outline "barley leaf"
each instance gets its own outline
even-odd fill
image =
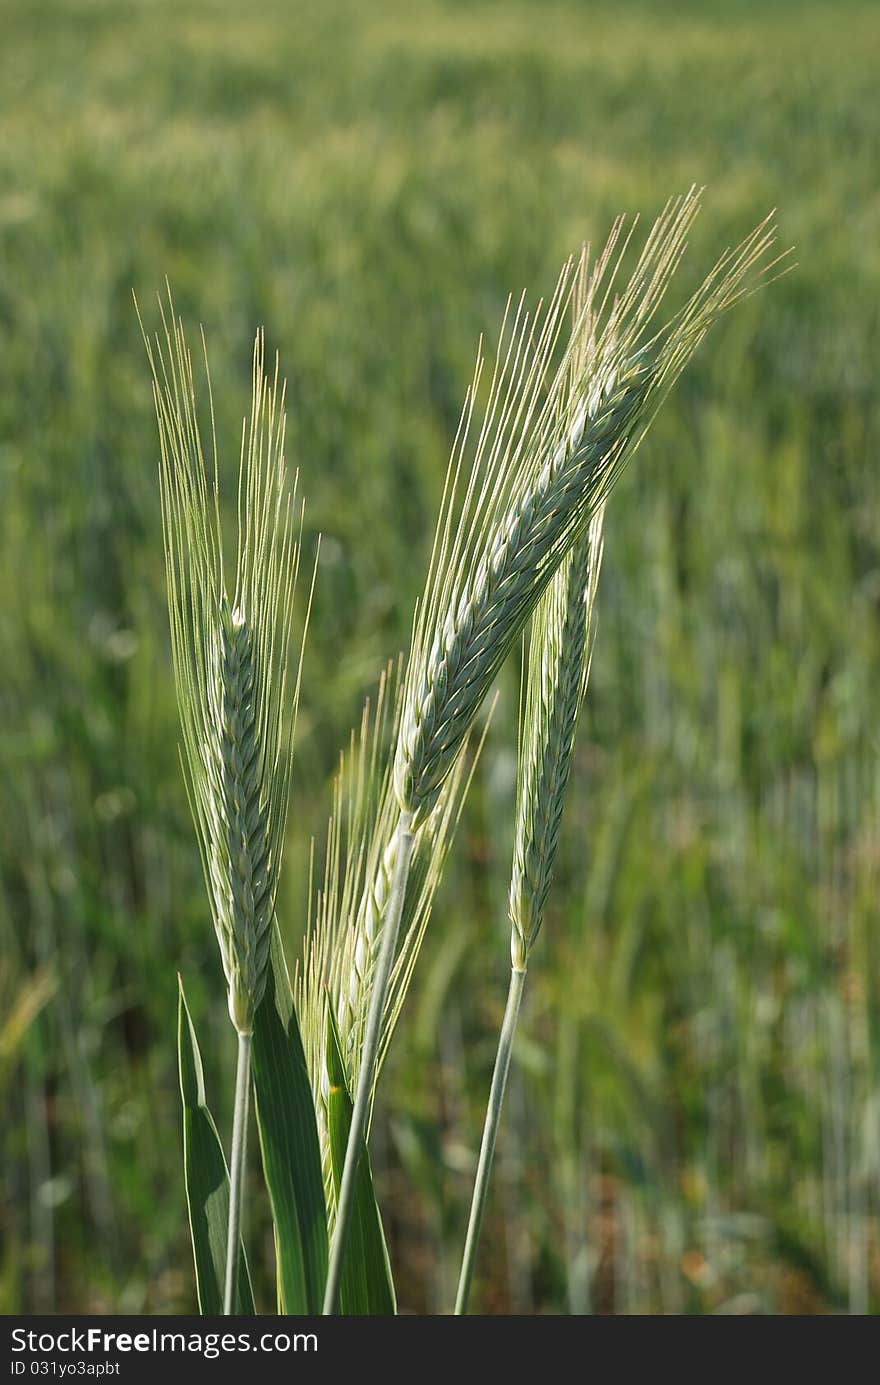
[[[343,1315],[395,1315],[396,1299],[381,1218],[374,1191],[368,1151],[362,1140],[355,1186],[353,1205],[340,1284],[339,1307]],[[327,1117],[334,1189],[338,1198],[352,1117],[353,1107],[347,1084],[338,1031],[332,1009],[328,1003],[326,1057],[329,1086],[327,1098]]]
[[[296,1315],[320,1313],[327,1270],[328,1248],[326,1211],[315,1109],[287,969],[277,925],[273,922],[265,993],[255,1016],[252,1058],[257,1117],[264,1171],[275,1225],[279,1307],[282,1312]]]
[[[185,996],[182,979],[179,980],[178,1051],[183,1118],[185,1181],[200,1312],[204,1315],[219,1315],[222,1311],[222,1290],[225,1266],[229,1187],[228,1168],[215,1124],[206,1103],[201,1055]],[[255,1310],[245,1251],[242,1245],[237,1283],[237,1309],[240,1314],[253,1315]]]

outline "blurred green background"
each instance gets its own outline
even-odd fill
[[[234,477],[254,328],[263,323],[289,382],[289,449],[307,497],[307,547],[325,535],[305,679],[281,920],[295,956],[305,920],[309,839],[322,837],[335,755],[384,661],[406,644],[448,453],[480,332],[493,339],[508,291],[548,292],[562,259],[624,209],[652,217],[671,193],[707,183],[706,203],[683,273],[685,288],[774,205],[799,268],[724,320],[681,383],[609,506],[596,657],[550,913],[533,965],[483,1240],[474,1305],[485,1312],[862,1312],[880,1307],[880,765],[877,724],[880,677],[880,393],[880,108],[875,95],[880,16],[876,3],[530,3],[232,3],[226,0],[3,0],[0,9],[0,1129],[3,1173],[0,1308],[11,1311],[192,1311],[175,1066],[176,969],[182,970],[199,1027],[213,1111],[228,1131],[234,1046],[176,752],[151,398],[131,290],[151,327],[166,274],[193,335],[206,327],[226,479]],[[505,904],[513,808],[516,684],[510,671],[382,1089],[373,1150],[403,1310],[449,1311],[507,971]],[[255,1204],[250,1228],[264,1309],[272,1251],[264,1209]]]

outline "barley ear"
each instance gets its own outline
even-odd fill
[[[766,274],[774,233],[765,221],[734,251],[725,253],[683,310],[658,329],[655,321],[668,286],[679,265],[701,198],[696,189],[670,202],[651,230],[629,280],[618,290],[621,260],[636,229],[619,219],[597,261],[590,267],[586,253],[565,265],[548,307],[527,313],[523,300],[505,316],[488,393],[478,411],[483,363],[479,356],[452,455],[425,591],[414,625],[402,726],[395,761],[395,785],[399,803],[417,825],[432,808],[478,707],[554,574],[635,451],[667,393],[716,318]],[[578,304],[574,330],[565,335],[563,327],[571,303]]]
[[[483,364],[480,354],[452,453],[425,589],[414,620],[401,725],[394,756],[393,783],[399,814],[385,845],[394,858],[380,948],[373,978],[349,1143],[340,1192],[324,1312],[334,1313],[358,1149],[368,1121],[386,996],[405,899],[414,835],[433,811],[489,688],[560,564],[587,525],[644,434],[663,399],[713,321],[759,277],[774,235],[765,223],[717,265],[683,311],[658,331],[653,323],[699,207],[699,193],[671,200],[650,233],[631,277],[619,294],[611,294],[631,233],[620,219],[592,270],[585,255],[564,267],[548,309],[527,313],[523,300],[505,316],[494,370],[479,426],[474,425]],[[564,345],[563,325],[572,301],[578,306],[575,328]]]
[[[354,1099],[348,1144],[337,1196],[325,1171],[325,1180],[334,1228],[323,1313],[336,1312],[360,1148],[368,1133],[377,1079],[407,989],[446,856],[471,777],[466,771],[467,740],[431,812],[413,832],[409,814],[401,811],[394,792],[390,758],[376,754],[377,744],[367,711],[358,745],[353,739],[349,765],[355,769],[354,789],[343,811],[344,794],[338,790],[327,855],[329,871],[302,977],[302,1009],[313,1071],[325,1060],[316,1048],[328,1003],[341,1018],[342,1055],[353,1083]],[[375,725],[380,728],[391,706],[392,746],[399,735],[400,699],[384,683]],[[323,1068],[314,1089],[322,1093],[326,1085]],[[327,1124],[318,1099],[318,1127]],[[325,994],[317,983],[322,976],[329,984]],[[344,766],[337,789],[345,782]]]
[[[573,544],[532,618],[527,682],[520,728],[515,843],[510,893],[511,943],[511,978],[487,1105],[454,1313],[466,1313],[530,951],[540,929],[552,875],[567,784],[570,775],[577,722],[589,675],[594,605],[603,554],[604,503],[596,511],[587,531]]]
[[[292,744],[303,653],[292,686],[287,669],[303,512],[296,500],[297,477],[288,491],[284,449],[284,388],[279,384],[277,360],[272,377],[265,373],[263,333],[259,333],[254,346],[250,419],[243,424],[238,483],[238,541],[231,586],[225,572],[213,406],[210,400],[210,452],[207,460],[198,417],[192,359],[170,299],[162,308],[162,334],[147,342],[161,447],[159,470],[173,664],[182,735],[181,756],[227,987],[230,1018],[239,1034],[248,1035],[265,988],[270,930],[275,906],[287,818]]]
[[[238,480],[237,548],[231,591],[225,576],[216,437],[206,351],[205,362],[210,404],[210,467],[206,460],[198,415],[192,360],[169,293],[167,307],[160,302],[162,332],[152,340],[143,333],[152,375],[159,436],[159,475],[173,666],[182,734],[181,757],[227,987],[228,1009],[238,1040],[231,1160],[224,1312],[230,1314],[235,1304],[243,1201],[253,1026],[266,987],[270,943],[288,810],[290,765],[302,658],[291,690],[287,670],[303,511],[293,512],[296,482],[288,493],[284,452],[284,388],[279,385],[277,357],[272,378],[265,373],[263,333],[257,335],[253,356],[251,412],[243,425]]]
[[[571,769],[577,723],[589,676],[593,611],[603,553],[604,504],[559,569],[533,616],[524,712],[521,723],[514,851],[509,900],[511,925],[511,960],[514,968],[525,972],[531,951],[542,924],[557,849],[565,796]]]
[[[399,812],[392,785],[390,752],[398,734],[402,697],[401,664],[386,666],[374,697],[366,702],[360,723],[339,763],[333,787],[332,814],[328,824],[322,879],[307,931],[303,957],[294,977],[296,1004],[316,1105],[324,1159],[325,1187],[332,1222],[335,1218],[335,1195],[330,1177],[325,1104],[327,1081],[325,1061],[328,1012],[333,1015],[349,1090],[354,1090],[362,1065],[365,1029],[374,973],[381,945],[396,848],[394,829]],[[467,744],[444,788],[436,807],[414,837],[412,867],[400,925],[401,941],[395,958],[385,1001],[373,1092],[406,995],[442,873],[483,743],[481,738],[471,754]]]

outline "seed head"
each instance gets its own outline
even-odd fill
[[[573,543],[582,534],[637,446],[669,390],[715,319],[748,289],[751,272],[764,260],[774,236],[765,222],[735,251],[725,254],[684,308],[658,331],[651,325],[680,259],[700,201],[697,191],[671,201],[649,235],[632,275],[618,296],[612,296],[621,260],[635,229],[618,220],[601,256],[590,269],[586,252],[565,266],[548,308],[527,314],[523,301],[505,316],[491,384],[479,428],[473,425],[483,361],[479,355],[453,452],[424,595],[414,627],[393,780],[399,804],[418,824],[430,813],[477,710],[511,648]],[[560,353],[562,329],[568,305],[581,295],[573,331]]]
[[[284,391],[279,386],[277,361],[272,379],[265,374],[263,334],[255,342],[251,414],[243,429],[238,486],[238,545],[231,593],[225,581],[216,442],[211,403],[212,475],[209,481],[198,417],[191,358],[169,296],[168,308],[162,307],[162,334],[146,344],[152,371],[160,440],[160,480],[173,663],[182,732],[181,754],[228,991],[229,1014],[239,1034],[249,1034],[265,988],[269,946],[286,826],[291,755],[302,655],[292,691],[288,683],[287,662],[300,549],[302,508],[293,524],[296,477],[288,494],[284,453]]]
[[[513,968],[523,971],[542,924],[557,849],[565,795],[571,769],[577,724],[589,674],[593,612],[603,552],[604,506],[599,507],[589,527],[563,561],[532,618],[526,694],[520,730],[515,841],[509,905],[512,926],[511,947]]]

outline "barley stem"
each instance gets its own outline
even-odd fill
[[[481,1145],[455,1307],[455,1315],[464,1315],[466,1311],[492,1165],[497,1134],[509,1070],[512,1050],[526,975],[526,971],[513,967],[504,1018],[500,1033]]]
[[[412,814],[402,810],[394,834],[397,843],[387,905],[382,927],[382,940],[372,984],[360,1066],[338,1200],[334,1239],[331,1251],[323,1310],[324,1315],[333,1315],[336,1311],[348,1224],[351,1214],[359,1155],[366,1132],[375,1072],[378,1059],[385,1000],[395,955],[413,848]]]
[[[224,1315],[232,1315],[235,1310],[238,1265],[240,1258],[240,1232],[241,1228],[249,1098],[251,1035],[239,1033],[232,1142],[226,1270],[224,1296]]]

